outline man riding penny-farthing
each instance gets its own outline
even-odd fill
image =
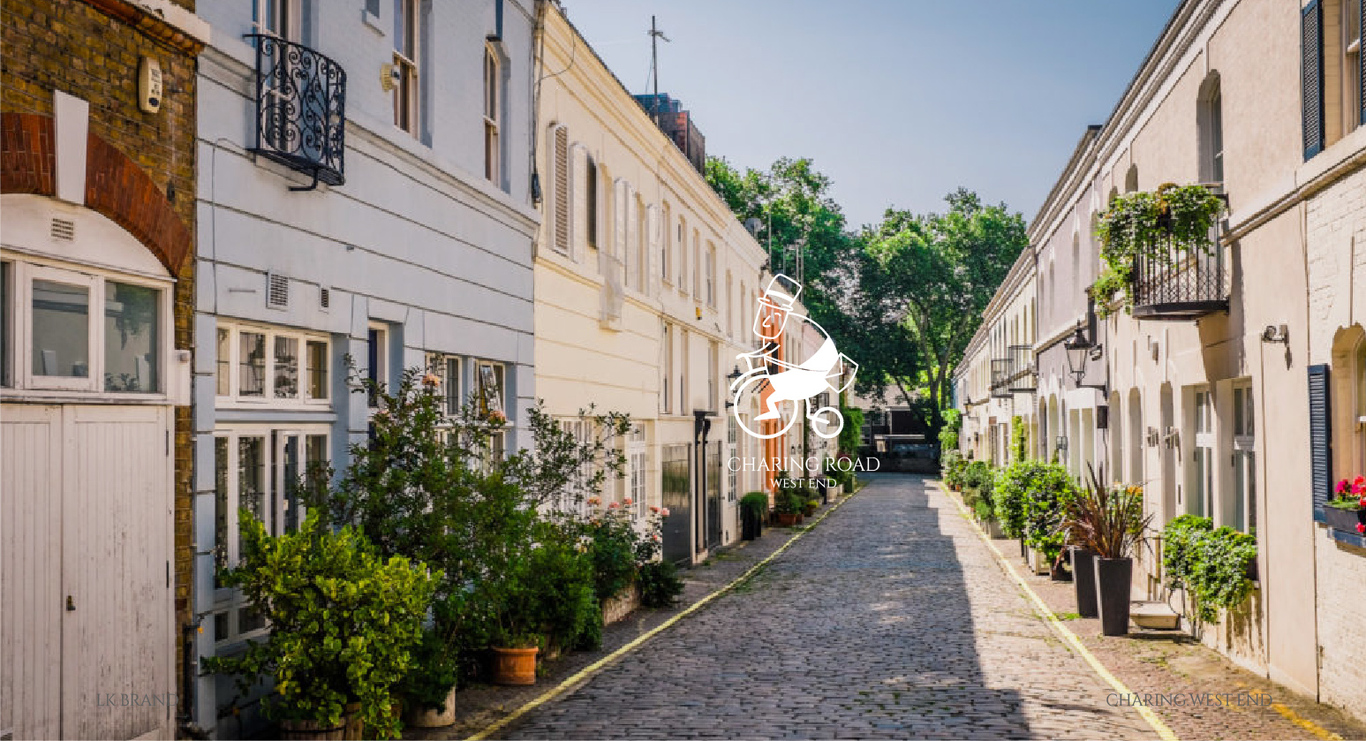
[[[841,432],[844,421],[838,409],[831,406],[816,407],[812,399],[827,391],[841,392],[852,386],[858,365],[839,352],[829,334],[809,317],[791,313],[802,286],[784,275],[776,275],[758,300],[759,310],[755,318],[754,333],[765,341],[762,349],[736,356],[746,363],[747,371],[732,383],[733,411],[737,424],[754,438],[769,439],[784,435],[796,423],[803,409],[814,433],[823,438],[834,438]],[[791,335],[800,334],[802,322],[810,324],[824,339],[813,354],[796,363],[777,358],[778,340],[787,327],[789,319],[796,323]],[[777,422],[765,431],[762,425],[751,426],[740,413],[756,393],[762,401],[763,412],[753,418],[753,422]]]

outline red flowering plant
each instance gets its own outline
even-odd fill
[[[1339,481],[1335,489],[1335,497],[1328,502],[1328,506],[1338,509],[1352,511],[1358,514],[1358,521],[1355,526],[1356,532],[1362,535],[1366,535],[1366,505],[1366,476],[1358,476],[1353,479],[1345,478]]]

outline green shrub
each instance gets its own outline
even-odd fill
[[[778,514],[796,514],[801,512],[805,505],[806,499],[793,488],[779,488],[775,494],[774,511]]]
[[[238,675],[238,686],[244,693],[263,676],[273,677],[276,696],[263,700],[264,713],[273,720],[309,720],[327,727],[339,726],[346,704],[358,703],[366,732],[385,738],[397,737],[402,725],[394,711],[392,691],[412,667],[412,653],[423,637],[422,622],[440,574],[430,574],[425,566],[397,556],[383,560],[364,536],[348,525],[335,532],[322,523],[317,513],[310,513],[297,532],[272,537],[245,507],[240,514],[243,557],[240,565],[224,574],[224,584],[239,589],[272,628],[264,640],[251,641],[243,655],[207,659],[209,671]]]
[[[683,581],[678,575],[676,566],[672,561],[662,560],[649,562],[641,567],[639,577],[642,604],[647,607],[660,608],[673,606],[684,587]]]
[[[953,488],[962,488],[963,480],[967,465],[965,457],[955,449],[941,455],[941,477],[945,484]]]
[[[865,417],[861,409],[841,405],[840,410],[844,420],[844,424],[837,438],[840,453],[852,456],[857,455],[862,441],[862,429]]]
[[[1028,457],[1029,437],[1029,433],[1028,428],[1025,424],[1023,418],[1019,416],[1013,416],[1011,426],[1011,445],[1015,462],[1023,461]]]
[[[1075,492],[1075,487],[1066,469],[1060,465],[1031,461],[1016,462],[998,472],[993,494],[996,516],[1007,536],[1014,538],[1024,537],[1028,545],[1054,557],[1060,551],[1063,537],[1057,528],[1061,522],[1065,503]]]
[[[739,505],[742,510],[750,512],[752,516],[756,517],[762,522],[765,518],[769,509],[769,497],[765,492],[759,491],[753,491],[744,495],[740,500]]]
[[[631,584],[635,577],[637,568],[636,549],[638,537],[634,525],[628,517],[611,516],[597,518],[588,525],[591,541],[592,567],[596,594],[599,600],[606,600],[616,595]]]
[[[1243,603],[1251,591],[1252,583],[1247,577],[1249,565],[1257,558],[1256,538],[1227,527],[1213,528],[1211,519],[1189,515],[1183,515],[1171,521],[1163,530],[1163,568],[1170,588],[1184,589],[1192,602],[1191,616],[1199,623],[1213,622],[1217,618],[1219,609],[1231,609]]]
[[[938,436],[940,447],[941,455],[951,451],[958,451],[960,442],[959,441],[962,422],[961,411],[951,409],[943,411],[943,423]]]

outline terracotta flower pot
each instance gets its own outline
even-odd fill
[[[493,647],[494,658],[493,679],[495,684],[506,685],[534,685],[536,678],[536,658],[539,648],[503,648]]]
[[[782,527],[791,527],[797,524],[800,513],[777,513],[776,516],[778,525]]]

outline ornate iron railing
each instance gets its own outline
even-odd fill
[[[1037,375],[1034,363],[1033,351],[1031,345],[1013,345],[1008,348],[1008,358],[1010,362],[1010,372],[1005,381],[1005,388],[1013,393],[1030,393],[1037,390]]]
[[[1008,380],[1011,374],[1011,358],[1002,358],[992,359],[990,367],[991,389],[991,396],[999,398],[1011,398],[1014,394],[1007,388]]]
[[[1209,244],[1205,247],[1180,245],[1170,237],[1163,237],[1163,246],[1155,257],[1139,256],[1135,258],[1133,272],[1134,318],[1181,320],[1193,319],[1216,311],[1227,310],[1229,305],[1229,293],[1219,221],[1211,227]]]
[[[248,37],[256,45],[257,99],[257,129],[254,153],[313,176],[313,185],[298,190],[311,189],[320,181],[336,186],[344,183],[344,138],[346,73],[335,61],[307,47],[266,34],[252,34]]]

